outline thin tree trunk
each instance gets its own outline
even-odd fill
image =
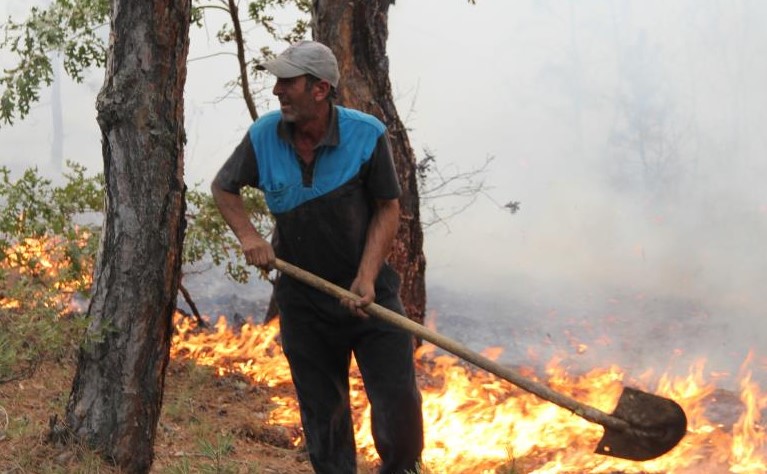
[[[100,252],[94,277],[94,294],[88,311],[91,322],[79,359],[65,416],[65,427],[70,435],[92,447],[129,473],[147,472],[151,466],[157,423],[159,419],[172,330],[172,315],[176,306],[185,223],[184,214],[183,148],[184,144],[183,96],[189,40],[190,0],[112,0],[112,29],[105,82],[97,100],[98,120],[102,133],[106,188],[106,213]]]
[[[60,173],[64,164],[63,152],[64,140],[64,126],[61,85],[62,76],[61,72],[62,68],[62,58],[57,54],[51,58],[54,69],[54,78],[51,89],[51,103],[52,131],[51,154],[50,159],[51,169],[48,171]]]
[[[347,0],[315,0],[313,8],[313,33],[315,39],[329,46],[337,56],[341,73],[339,89],[339,102],[343,105],[361,110],[380,118],[388,126],[394,158],[403,192],[401,199],[401,220],[396,242],[390,257],[391,262],[402,278],[401,296],[409,318],[420,323],[424,321],[426,300],[425,289],[425,257],[423,253],[423,238],[419,209],[420,203],[417,185],[416,162],[405,128],[399,117],[392,97],[386,46],[388,35],[388,8],[394,2],[390,0],[351,1]]]
[[[252,120],[258,119],[258,114],[253,97],[250,90],[249,79],[245,57],[245,43],[243,37],[242,27],[239,16],[239,12],[237,4],[234,0],[228,0],[228,11],[230,15],[235,36],[235,42],[237,50],[237,54],[239,69],[240,83],[243,95],[243,98],[245,102]]]

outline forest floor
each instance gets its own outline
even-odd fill
[[[163,409],[157,432],[153,473],[291,473],[300,474],[313,472],[304,449],[291,445],[289,434],[281,428],[265,424],[264,419],[270,407],[270,398],[278,393],[292,391],[291,386],[263,389],[233,375],[217,377],[211,369],[198,366],[189,361],[171,360],[167,373]],[[94,453],[80,447],[58,446],[46,442],[51,417],[63,415],[69,394],[76,364],[73,357],[66,361],[42,363],[31,378],[0,385],[0,473],[120,473],[119,469],[110,466]],[[361,471],[373,472],[373,467],[362,466]]]

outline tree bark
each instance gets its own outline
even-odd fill
[[[91,322],[80,354],[65,417],[65,428],[68,434],[90,446],[129,473],[148,472],[153,459],[153,445],[161,409],[165,373],[173,328],[172,321],[178,291],[185,223],[183,163],[184,129],[183,95],[189,40],[191,0],[111,0],[111,33],[105,82],[97,100],[98,122],[101,130],[106,188],[106,214],[99,257],[94,277],[94,293],[88,311]]]
[[[420,203],[417,185],[416,160],[404,126],[399,117],[392,97],[386,46],[388,35],[388,9],[393,0],[313,0],[313,32],[314,38],[330,47],[337,57],[341,74],[339,89],[339,103],[371,114],[382,120],[388,127],[394,158],[403,192],[400,201],[402,213],[397,238],[389,260],[402,277],[401,295],[408,318],[423,324],[425,313],[426,298],[425,291],[425,257],[423,251],[423,237],[419,209]]]

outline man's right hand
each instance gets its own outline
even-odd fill
[[[226,191],[217,184],[215,179],[211,186],[211,190],[214,201],[226,222],[240,241],[242,251],[245,257],[247,264],[252,265],[268,270],[272,268],[275,261],[275,254],[272,245],[260,236],[250,220],[242,199],[240,195]]]
[[[241,242],[241,247],[246,260],[247,264],[256,266],[269,271],[273,267],[276,257],[272,245],[267,241],[261,237],[256,235],[252,235],[244,238]]]

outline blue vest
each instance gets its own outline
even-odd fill
[[[267,205],[273,214],[285,213],[309,201],[326,194],[340,187],[358,174],[362,166],[370,159],[379,138],[385,131],[384,125],[373,116],[354,110],[336,106],[338,119],[339,141],[338,146],[323,146],[318,148],[313,171],[314,175],[310,186],[304,186],[301,168],[300,159],[292,145],[281,138],[277,132],[282,113],[276,111],[265,114],[252,124],[249,130],[249,135],[257,161],[259,180],[258,187],[264,192]]]

